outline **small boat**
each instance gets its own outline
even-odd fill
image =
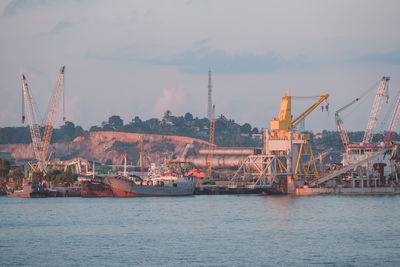
[[[24,183],[22,190],[15,190],[11,193],[8,194],[8,197],[29,198],[37,198],[52,197],[56,197],[57,193],[57,191],[53,189],[46,184],[39,184],[35,182],[29,182],[25,184]]]
[[[114,197],[129,197],[152,196],[182,196],[193,195],[195,189],[196,183],[196,178],[194,177],[159,176],[144,180],[139,177],[117,176],[109,176],[105,178],[105,182],[109,184],[113,193]]]

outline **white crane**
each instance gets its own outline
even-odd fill
[[[22,85],[23,101],[25,109],[23,107],[22,122],[23,124],[25,120],[25,110],[26,110],[28,118],[30,129],[31,135],[34,154],[35,158],[38,159],[40,158],[40,154],[42,150],[42,141],[39,126],[37,122],[37,113],[36,108],[34,104],[32,94],[28,85],[26,81],[26,78],[24,74],[22,74]]]
[[[383,76],[381,80],[375,99],[370,115],[364,137],[362,142],[366,144],[371,142],[373,135],[373,130],[375,126],[377,120],[377,116],[381,107],[384,97],[388,98],[388,83],[390,79],[390,77]]]
[[[390,124],[389,125],[388,130],[386,134],[384,142],[387,144],[391,141],[393,133],[393,131],[398,121],[400,113],[400,91],[398,95],[396,105],[394,110],[393,113]]]
[[[357,102],[361,98],[356,98],[349,103],[344,106],[335,112],[335,119],[340,135],[344,146],[346,151],[348,151],[347,150],[349,143],[349,139],[347,133],[344,129],[343,124],[343,122],[339,115],[340,112]]]
[[[60,70],[54,90],[50,102],[49,109],[44,131],[43,140],[41,137],[39,125],[37,122],[37,112],[35,108],[33,98],[30,90],[26,81],[25,75],[22,74],[23,94],[23,100],[25,108],[27,111],[28,118],[31,134],[34,153],[35,157],[37,160],[37,166],[35,171],[40,171],[45,173],[47,164],[46,160],[48,152],[53,131],[53,125],[57,110],[58,102],[59,97],[64,84],[64,76],[65,66],[62,66]],[[22,121],[24,124],[25,116],[23,107]]]

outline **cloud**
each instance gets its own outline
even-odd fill
[[[58,22],[48,33],[52,35],[56,35],[64,33],[67,29],[71,28],[72,24],[71,22],[66,20],[61,20],[63,21]]]
[[[181,86],[180,88],[174,88],[166,89],[168,88],[163,89],[161,97],[157,99],[153,109],[156,114],[162,114],[167,110],[171,110],[177,111],[177,110],[184,102],[184,90]]]
[[[144,63],[150,59],[152,54],[158,53],[163,50],[162,47],[156,46],[145,46],[135,44],[127,46],[116,48],[112,50],[100,51],[93,51],[91,50],[86,53],[86,58],[106,61],[133,62],[137,62]]]
[[[205,70],[211,69],[214,73],[230,75],[256,73],[272,73],[284,68],[302,67],[311,65],[311,63],[304,58],[300,56],[296,58],[288,60],[283,58],[279,53],[269,53],[261,56],[249,54],[228,54],[222,50],[211,50],[204,48],[184,52],[174,56],[166,58],[167,51],[161,47],[148,47],[136,45],[132,45],[105,53],[98,53],[88,52],[87,57],[102,60],[120,61],[127,62],[135,62],[148,64],[166,66],[174,66],[178,67],[180,71],[190,74],[204,74]]]
[[[398,65],[400,65],[400,50],[395,50],[397,51],[393,51],[384,53],[373,53],[367,54],[356,60],[366,62],[383,64]]]
[[[270,73],[278,71],[283,68],[287,68],[310,65],[311,64],[301,57],[289,60],[284,59],[279,53],[269,53],[261,56],[249,54],[237,55],[230,55],[221,50],[215,50],[201,49],[196,51],[189,51],[177,56],[173,59],[165,61],[152,61],[156,64],[167,65],[174,65],[180,67],[181,70],[186,73],[197,74],[203,74],[204,70],[211,69],[216,73],[221,74],[238,74],[261,73]]]
[[[13,0],[8,4],[7,4],[3,11],[3,16],[12,16],[16,15],[18,11],[24,11],[37,8],[42,6],[47,5],[53,1],[47,0]]]
[[[179,66],[180,70],[186,73],[198,74],[199,73],[204,73],[205,70],[210,69],[217,73],[224,74],[260,73],[261,72],[273,72],[278,70],[284,63],[283,59],[278,55],[271,54],[266,56],[242,55],[229,55],[225,52],[221,50],[210,51],[202,49],[197,51],[189,51],[177,56],[172,59],[163,61],[157,60],[149,61],[155,64]]]

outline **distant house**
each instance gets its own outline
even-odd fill
[[[252,137],[252,139],[257,140],[262,140],[263,136],[263,134],[254,134],[253,132]]]
[[[165,124],[168,125],[174,126],[175,125],[172,121],[172,117],[167,117],[169,118],[163,118],[161,122],[161,123],[165,125]]]
[[[323,137],[322,133],[318,133],[314,135],[314,138],[317,139],[322,139]]]

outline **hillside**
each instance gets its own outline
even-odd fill
[[[203,148],[208,147],[208,142],[195,138],[179,136],[171,136],[152,134],[145,134],[103,131],[97,131],[75,138],[72,142],[54,143],[51,146],[50,151],[53,151],[56,158],[67,159],[78,157],[103,163],[109,163],[118,164],[122,163],[123,155],[127,153],[128,162],[135,164],[139,158],[140,150],[140,139],[143,135],[143,147],[146,154],[151,162],[160,163],[165,157],[165,153],[179,154],[187,144],[192,144],[197,148]],[[7,145],[0,145],[0,151],[7,152],[11,152],[12,158],[17,159],[29,159],[34,158],[32,146],[29,144],[9,144]]]

